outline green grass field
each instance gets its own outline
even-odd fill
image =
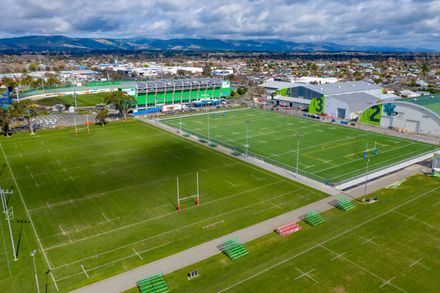
[[[97,104],[103,103],[105,97],[110,93],[98,93],[94,94],[85,94],[77,96],[77,103],[79,107],[94,106]],[[52,106],[56,104],[62,104],[68,106],[74,105],[73,97],[70,95],[66,95],[64,96],[60,96],[45,98],[37,101],[36,103],[40,105],[47,106]]]
[[[363,175],[366,171],[366,161],[363,156],[368,144],[369,170],[373,171],[391,165],[409,158],[435,150],[437,146],[427,144],[399,138],[321,122],[309,119],[294,117],[266,111],[254,110],[244,110],[242,111],[228,112],[225,116],[221,113],[209,114],[210,136],[211,140],[244,151],[246,143],[246,121],[248,121],[249,154],[260,158],[290,170],[296,170],[297,146],[298,142],[296,132],[300,134],[300,154],[299,165],[300,173],[307,176],[329,184],[334,184]],[[208,115],[193,115],[180,118],[162,119],[163,123],[173,126],[203,137],[208,137]],[[378,154],[374,156],[374,150],[377,146]]]
[[[1,187],[14,189],[14,195],[8,199],[15,212],[13,225],[14,235],[17,245],[22,225],[23,229],[18,261],[12,261],[9,233],[3,215],[1,219],[3,237],[0,237],[0,292],[31,292],[35,290],[32,260],[28,253],[37,248],[36,258],[41,291],[48,282],[48,292],[55,292],[52,274],[60,291],[64,292],[144,264],[299,207],[325,197],[323,193],[277,176],[206,147],[186,140],[138,121],[128,122],[112,123],[104,127],[93,126],[90,134],[82,133],[74,135],[73,129],[39,131],[35,137],[24,133],[1,139],[0,157],[2,166],[0,179]],[[179,214],[176,210],[176,176],[179,176],[182,196],[194,194],[196,189],[196,171],[200,178],[201,207],[197,207],[191,200],[183,204],[184,210]],[[220,221],[224,222],[209,231],[201,228]],[[21,224],[15,220],[32,220],[32,223]],[[50,264],[52,271],[45,275]]]
[[[286,237],[281,237],[274,233],[258,239],[246,245],[250,254],[235,261],[231,261],[221,254],[166,276],[165,278],[172,292],[440,292],[440,179],[419,175],[409,179],[397,189],[384,189],[373,194],[379,198],[379,202],[372,204],[357,204],[356,208],[348,212],[333,209],[323,214],[326,220],[324,224],[312,228],[301,222],[302,230]],[[187,272],[198,269],[200,277],[187,281]],[[136,288],[127,292],[138,292]]]

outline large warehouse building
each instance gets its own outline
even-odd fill
[[[366,108],[361,115],[361,122],[386,128],[392,128],[402,132],[417,133],[434,136],[440,136],[440,95],[430,95],[414,98],[399,99],[385,102],[377,103]]]
[[[396,96],[384,94],[381,86],[363,81],[351,81],[349,82],[338,82],[331,84],[293,84],[274,82],[265,83],[261,85],[269,91],[273,90],[273,102],[277,105],[296,108],[305,109],[312,114],[323,115],[343,119],[356,119],[365,108],[378,102],[388,99],[396,98]]]
[[[153,108],[161,107],[165,105],[171,105],[194,104],[213,101],[230,95],[230,85],[229,81],[224,81],[214,78],[191,78],[193,79],[171,80],[162,80],[139,82],[136,85],[137,112]]]

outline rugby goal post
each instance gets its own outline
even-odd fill
[[[181,202],[186,201],[184,200],[194,199],[196,206],[200,206],[200,202],[199,185],[199,180],[198,171],[196,174],[196,193],[192,195],[181,197],[180,193],[179,178],[179,177],[176,178],[177,188],[177,211],[180,212],[181,212],[182,209]]]
[[[78,123],[76,113],[74,115],[74,128],[76,136],[81,131],[86,131],[88,135],[90,132],[90,126],[91,122],[89,120],[89,115],[86,115],[86,123],[85,121],[84,125],[79,126]],[[75,110],[76,112],[76,109]]]

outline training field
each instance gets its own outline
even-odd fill
[[[282,238],[274,233],[246,244],[249,254],[233,262],[221,254],[166,276],[165,277],[171,292],[434,292],[440,292],[440,180],[420,175],[411,178],[397,189],[385,189],[375,193],[380,200],[373,204],[364,204],[358,203],[356,208],[347,212],[334,209],[323,214],[327,222],[313,228],[301,222],[303,230]],[[200,277],[187,281],[187,273],[193,270],[199,270]],[[129,291],[136,292],[137,288]]]
[[[23,237],[20,247],[20,256],[17,262],[12,261],[7,224],[2,216],[3,237],[0,237],[0,292],[30,292],[22,287],[35,291],[32,261],[29,255],[30,250],[37,248],[37,265],[42,291],[45,285],[46,275],[49,283],[49,292],[55,292],[52,274],[60,290],[64,292],[163,257],[299,207],[322,198],[324,194],[242,162],[139,121],[112,123],[104,127],[93,126],[89,135],[84,132],[74,136],[73,129],[42,131],[33,137],[25,133],[1,139],[1,184],[9,189],[13,185],[14,193],[10,200],[15,212],[13,227],[17,245],[20,226],[15,220],[29,219],[33,222],[23,224]],[[197,171],[200,179],[201,206],[197,207],[193,201],[184,202],[181,214],[176,211],[176,176],[179,177],[181,197],[196,194],[196,175]],[[50,264],[51,272],[44,274]],[[215,223],[211,228],[205,227]]]
[[[296,131],[300,136],[300,150],[299,169],[301,174],[329,184],[334,184],[363,175],[366,171],[366,161],[363,156],[368,143],[369,170],[373,171],[419,155],[435,150],[436,146],[403,139],[320,122],[310,119],[301,118],[265,111],[248,109],[248,110],[227,112],[225,116],[221,113],[205,115],[182,116],[181,118],[163,119],[162,122],[185,131],[207,138],[208,134],[208,118],[209,116],[210,140],[226,145],[232,148],[240,148],[242,153],[246,144],[246,128],[248,123],[248,135],[249,153],[255,156],[290,170],[296,170],[297,160],[297,142]],[[379,154],[373,154],[376,147]]]
[[[97,104],[104,103],[104,98],[111,94],[107,93],[97,93],[95,94],[87,94],[77,95],[77,104],[79,107],[94,106]],[[50,97],[35,101],[37,104],[47,106],[52,106],[56,104],[61,104],[70,106],[74,105],[74,101],[71,95],[60,96]]]

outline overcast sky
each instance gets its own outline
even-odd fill
[[[254,0],[98,0],[0,0],[2,11],[2,20],[0,26],[0,37],[49,34],[59,34],[77,37],[141,37],[164,38],[187,37],[201,38],[258,39],[264,38],[283,39],[298,41],[330,41],[344,44],[361,45],[400,46],[412,48],[421,47],[440,50],[440,0],[427,1],[419,0],[374,0],[370,1],[352,0],[339,1],[329,0]]]

